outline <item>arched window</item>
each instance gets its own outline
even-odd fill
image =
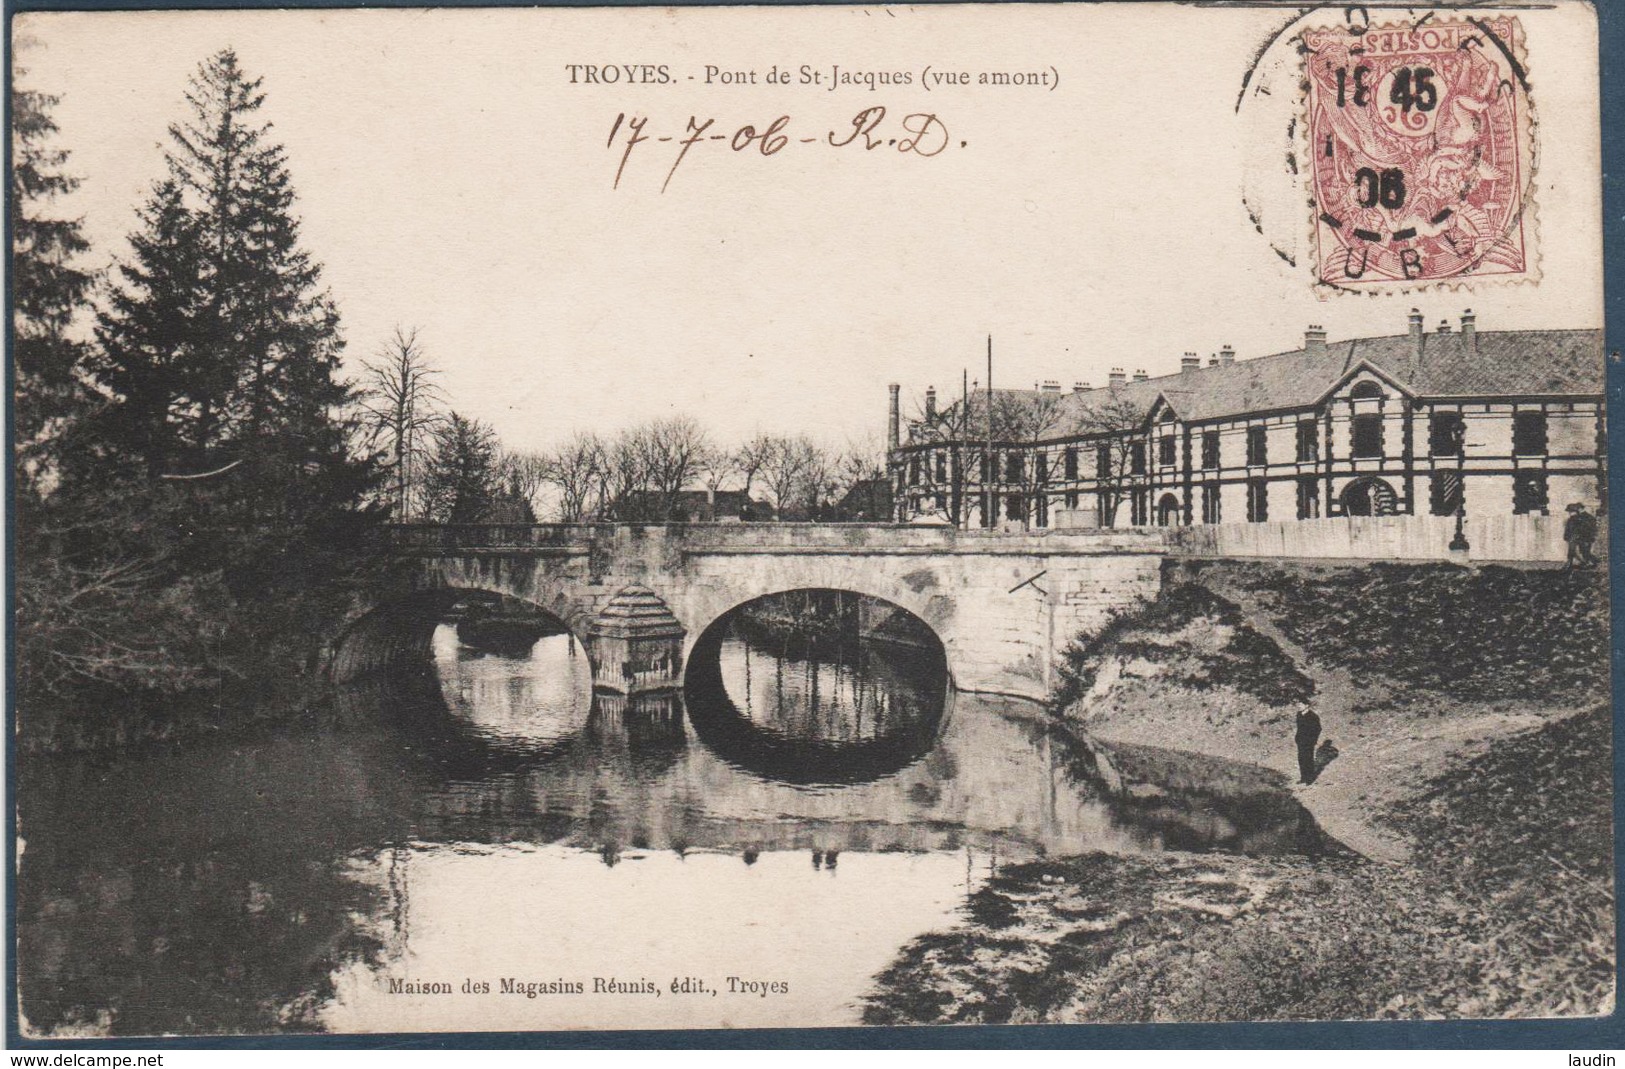
[[[1380,399],[1384,397],[1383,390],[1378,383],[1371,381],[1364,381],[1355,385],[1350,393],[1350,397],[1355,400],[1368,399]]]

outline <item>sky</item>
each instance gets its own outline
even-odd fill
[[[342,313],[352,370],[399,326],[417,328],[456,410],[491,423],[509,448],[540,449],[578,429],[610,430],[654,417],[691,414],[724,443],[767,432],[804,432],[835,446],[884,434],[888,382],[903,383],[906,412],[929,384],[956,393],[963,368],[980,381],[991,335],[997,386],[1104,381],[1110,367],[1173,373],[1183,353],[1233,345],[1242,359],[1298,347],[1310,322],[1337,338],[1400,333],[1413,305],[1433,324],[1472,306],[1482,329],[1601,327],[1601,238],[1595,19],[1581,3],[1522,11],[1539,150],[1535,189],[1539,282],[1377,295],[1318,294],[1310,283],[1306,190],[1286,166],[1298,77],[1283,33],[1242,88],[1258,52],[1298,11],[1147,4],[691,9],[518,9],[30,13],[14,18],[23,86],[62,96],[54,115],[81,186],[61,207],[82,218],[99,267],[125,255],[137,208],[162,172],[165,128],[182,117],[185,81],[203,59],[228,45],[268,94],[262,113],[287,149],[304,236]],[[591,84],[585,66],[667,69],[665,82]],[[933,114],[927,157],[895,149],[909,114]],[[843,144],[859,111],[884,106],[876,150]],[[677,153],[691,118],[728,138],[750,124],[742,150],[708,139]],[[829,84],[839,71],[909,75],[909,85]],[[977,85],[983,72],[1035,74],[1038,85]],[[784,148],[765,156],[763,131],[787,114]],[[615,186],[631,120],[650,140],[633,146]],[[970,85],[931,83],[925,70],[970,75]],[[756,84],[722,84],[720,72],[754,73]],[[1341,6],[1306,19],[1341,20]]]

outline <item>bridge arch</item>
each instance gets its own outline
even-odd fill
[[[905,612],[921,623],[948,654],[949,666],[953,671],[953,636],[957,619],[962,613],[954,591],[945,588],[936,572],[929,565],[894,571],[854,567],[837,557],[809,556],[741,556],[709,559],[694,568],[689,582],[674,586],[663,594],[686,629],[683,662],[688,663],[699,640],[733,612],[754,602],[802,591],[831,591],[870,599]],[[706,573],[715,568],[715,576]]]
[[[586,635],[586,617],[565,600],[551,599],[551,605],[503,591],[482,587],[434,586],[383,599],[355,615],[340,632],[331,654],[330,675],[335,682],[348,682],[398,666],[428,664],[432,659],[433,634],[458,602],[471,596],[522,602],[564,627],[591,657],[591,648]]]
[[[799,595],[832,594],[856,599],[857,624],[862,632],[881,632],[896,614],[902,614],[930,636],[936,651],[946,656],[947,643],[932,622],[915,609],[892,598],[847,585],[836,586],[816,585],[797,585],[737,599],[722,609],[706,613],[709,619],[689,630],[688,645],[691,651],[709,638],[713,638],[743,610]]]
[[[748,597],[719,613],[695,635],[683,674],[684,698],[690,724],[713,751],[735,765],[776,780],[812,785],[867,782],[901,770],[930,751],[947,720],[950,695],[947,646],[929,623],[900,604],[856,591],[801,587]],[[781,719],[784,710],[752,702],[750,662],[753,645],[784,673],[794,663],[796,679],[811,680],[809,694],[815,703],[821,691],[834,701],[812,718]],[[860,685],[853,678],[850,639],[857,637],[878,639],[889,644],[869,647],[860,656],[870,682]],[[746,629],[747,645],[725,664],[723,646],[736,620]],[[847,595],[849,605],[838,598],[807,605],[797,604],[797,595]],[[850,613],[839,627],[807,627],[807,621],[837,619]],[[817,683],[821,667],[825,685]],[[746,615],[753,606],[760,615]]]

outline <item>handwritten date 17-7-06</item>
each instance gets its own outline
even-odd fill
[[[747,124],[730,131],[718,128],[714,119],[702,120],[690,115],[683,135],[663,135],[647,132],[649,118],[619,114],[613,123],[606,148],[622,147],[613,186],[617,189],[634,152],[646,143],[672,145],[674,155],[660,191],[665,192],[680,165],[694,148],[722,142],[735,153],[752,152],[764,157],[772,157],[794,143],[854,151],[884,150],[930,158],[947,149],[952,141],[944,122],[934,113],[912,113],[888,124],[886,107],[872,105],[853,116],[847,127],[829,130],[816,136],[803,136],[793,129],[790,115],[780,115],[764,126]]]

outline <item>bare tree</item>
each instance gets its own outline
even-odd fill
[[[824,518],[833,501],[839,483],[838,459],[823,447],[815,443],[809,443],[811,447],[803,470],[797,495],[800,510],[807,519],[820,520]]]
[[[1059,426],[1062,419],[1066,395],[1050,391],[1008,392],[994,395],[992,423],[995,440],[1018,447],[1007,455],[1002,468],[992,472],[991,482],[1017,492],[1021,502],[1021,521],[1024,527],[1030,527],[1034,521],[1039,496],[1047,492],[1047,485],[1055,475],[1049,468],[1039,443],[1054,439],[1064,429]]]
[[[644,440],[649,432],[646,427],[624,429],[605,445],[601,475],[602,495],[606,509],[613,519],[625,522],[647,519],[648,474],[645,462],[648,450]]]
[[[445,416],[440,409],[446,397],[434,380],[440,374],[427,359],[416,328],[406,329],[398,326],[373,357],[363,362],[362,399],[363,422],[372,448],[382,445],[388,454],[396,521],[405,523],[413,514],[417,472],[425,469],[431,446],[431,435]]]
[[[1114,526],[1118,508],[1126,495],[1133,475],[1133,456],[1137,446],[1143,452],[1147,444],[1133,432],[1139,429],[1145,418],[1145,411],[1140,405],[1124,397],[1110,396],[1085,407],[1081,416],[1079,429],[1085,434],[1098,437],[1094,452],[1086,460],[1094,462],[1100,507],[1099,524],[1104,527]]]
[[[861,439],[850,439],[834,463],[834,496],[843,499],[856,490],[865,491],[855,506],[856,515],[864,520],[879,521],[890,519],[893,514],[893,504],[884,443],[877,433]]]
[[[704,431],[696,421],[686,416],[677,416],[655,421],[642,430],[637,439],[642,453],[642,466],[648,489],[654,499],[655,519],[668,520],[675,518],[680,492],[700,475],[711,446]]]
[[[798,512],[804,494],[803,484],[812,468],[818,461],[816,446],[804,436],[771,438],[761,473],[780,519],[790,518],[785,514]]]
[[[595,433],[578,431],[547,456],[548,480],[558,489],[558,516],[562,522],[572,523],[584,522],[605,505],[603,490],[605,485],[606,449],[601,439]]]
[[[737,448],[733,455],[733,465],[738,474],[743,477],[743,490],[748,499],[751,493],[754,481],[770,461],[777,447],[777,439],[759,431],[749,440]]]
[[[943,409],[927,408],[917,400],[909,424],[909,440],[911,444],[934,443],[951,452],[946,461],[946,479],[940,483],[946,492],[946,509],[949,520],[956,526],[963,526],[969,519],[970,505],[967,495],[972,472],[982,465],[987,429],[985,404],[978,406],[984,395],[975,392],[968,403],[956,402]],[[938,483],[936,473],[928,467],[923,473],[927,483]],[[994,409],[995,419],[999,418],[1000,406],[996,404]]]
[[[527,506],[534,517],[542,515],[541,500],[542,491],[552,480],[551,459],[545,455],[527,451],[504,451],[498,462],[499,477],[504,495],[513,501]]]
[[[703,486],[714,494],[725,489],[728,483],[741,473],[735,452],[710,443],[700,461],[700,480]]]

